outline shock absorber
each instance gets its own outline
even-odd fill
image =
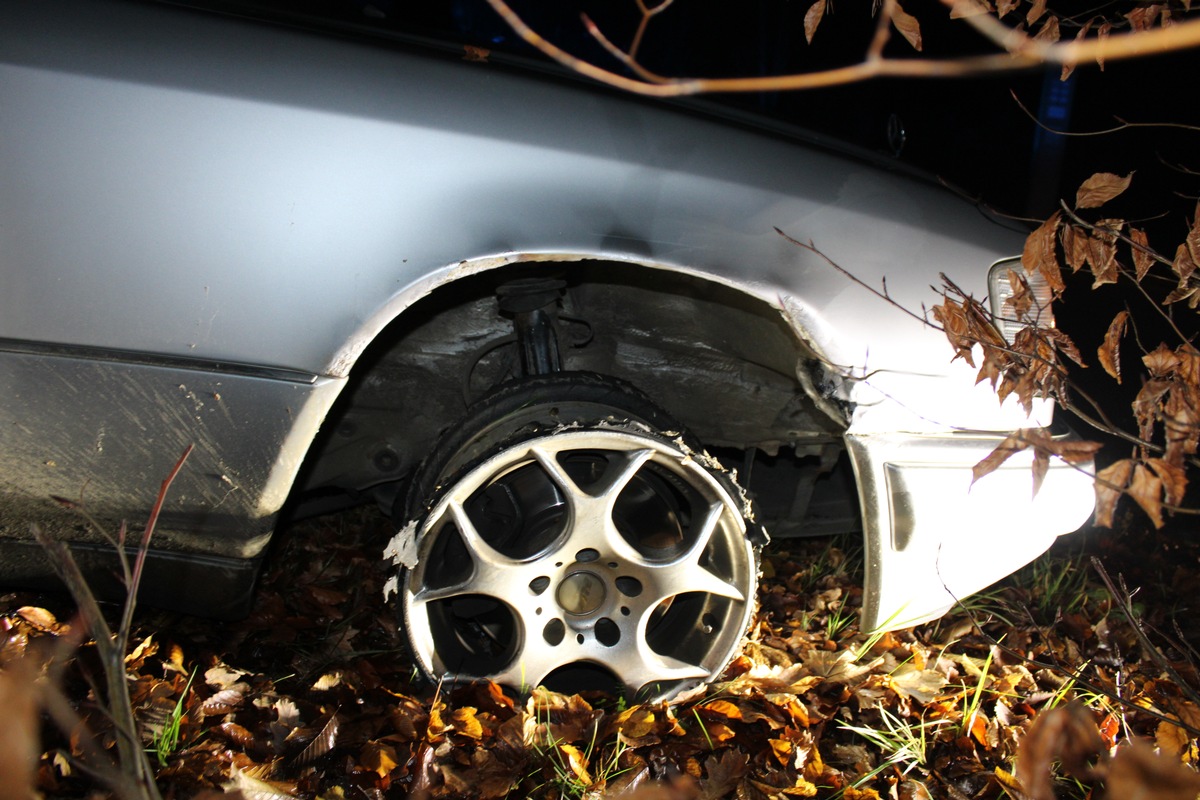
[[[529,377],[563,371],[557,332],[557,313],[559,301],[566,284],[563,280],[551,278],[522,278],[497,286],[496,292],[501,312],[512,315],[521,361],[522,377]]]

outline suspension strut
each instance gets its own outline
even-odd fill
[[[525,278],[511,281],[496,287],[501,312],[512,315],[521,359],[521,367],[523,378],[563,371],[556,328],[558,304],[566,283],[562,280],[550,278]]]

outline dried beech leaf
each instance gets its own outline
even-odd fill
[[[1019,5],[1018,0],[997,0],[997,17],[1002,18],[1009,13]]]
[[[1029,447],[1031,442],[1027,435],[1031,429],[1023,429],[1014,432],[1006,437],[992,452],[972,468],[972,485],[977,481],[996,470],[1011,457]]]
[[[1137,280],[1141,281],[1155,262],[1153,256],[1148,252],[1149,246],[1147,234],[1141,229],[1131,227],[1127,230],[1129,237],[1136,246],[1131,245],[1131,252],[1136,274]]]
[[[37,684],[38,671],[30,658],[23,658],[0,669],[0,706],[3,710],[4,722],[0,726],[0,784],[0,797],[10,800],[33,798],[39,795],[35,791],[38,757],[42,749],[39,734],[39,712],[36,701],[39,691]]]
[[[826,8],[827,0],[816,0],[806,13],[804,19],[804,29],[806,41],[811,44],[816,31],[823,18]]]
[[[1196,271],[1197,266],[1188,248],[1186,243],[1178,245],[1172,268],[1180,280],[1180,287],[1182,288],[1192,274]]]
[[[954,300],[947,298],[943,303],[933,306],[931,310],[935,318],[941,325],[947,338],[956,351],[954,358],[963,358],[970,366],[975,367],[972,350],[975,341],[969,334],[969,325],[965,309]]]
[[[372,741],[365,745],[359,755],[359,763],[365,769],[375,773],[382,778],[386,777],[403,762],[403,759],[390,744]]]
[[[1033,38],[1036,41],[1052,44],[1058,42],[1061,37],[1059,21],[1057,17],[1052,16],[1047,19],[1038,32]]]
[[[483,727],[476,715],[478,710],[473,707],[463,707],[455,710],[451,716],[452,725],[456,734],[477,740],[483,738]]]
[[[1126,329],[1129,315],[1127,311],[1123,310],[1116,315],[1110,324],[1104,338],[1103,344],[1098,350],[1098,356],[1100,363],[1104,370],[1120,384],[1121,380],[1120,355],[1120,340]]]
[[[1065,260],[1074,274],[1087,264],[1088,254],[1088,245],[1089,233],[1070,224],[1065,224],[1062,228],[1061,236]]]
[[[1108,172],[1100,172],[1092,175],[1081,185],[1077,192],[1075,203],[1075,208],[1097,208],[1118,196],[1126,190],[1130,184],[1133,172],[1123,177]]]
[[[1086,40],[1093,24],[1093,20],[1089,19],[1080,27],[1076,34],[1074,41],[1078,44]],[[1075,64],[1071,63],[1064,63],[1060,75],[1060,81],[1066,81],[1073,72],[1075,68]]]
[[[907,12],[897,3],[893,8],[892,23],[896,28],[915,50],[921,51],[923,46],[920,26],[918,20]]]
[[[238,708],[244,703],[245,695],[242,689],[235,687],[220,691],[205,700],[201,707],[201,714],[205,716],[217,716],[227,714]]]
[[[1111,528],[1117,501],[1122,496],[1131,476],[1135,462],[1131,459],[1122,459],[1097,473],[1095,484],[1096,501],[1095,524],[1100,527]]]
[[[1179,759],[1156,752],[1150,744],[1135,739],[1119,748],[1109,764],[1106,779],[1106,797],[1117,798],[1153,798],[1157,800],[1194,800],[1200,792],[1200,774],[1182,764]]]
[[[1094,278],[1093,289],[1105,284],[1112,284],[1118,281],[1119,274],[1116,259],[1116,237],[1105,229],[1123,224],[1116,220],[1103,220],[1097,223],[1097,227],[1087,240],[1088,252],[1088,258]]]
[[[1047,9],[1047,0],[1033,0],[1031,6],[1026,15],[1026,24],[1031,27],[1044,15]]]
[[[224,722],[212,730],[220,736],[228,741],[238,745],[247,750],[251,750],[256,747],[257,741],[252,732],[241,725],[230,722]]]
[[[1097,41],[1103,41],[1107,39],[1114,26],[1111,21],[1106,21],[1098,28],[1096,37]],[[1102,51],[1098,51],[1097,59],[1097,64],[1100,70],[1104,72],[1105,64],[1103,57]]]
[[[1022,256],[1022,263],[1028,274],[1041,273],[1055,294],[1061,294],[1065,287],[1055,249],[1057,231],[1061,221],[1060,212],[1056,212],[1027,237]]]
[[[950,19],[960,19],[984,15],[990,13],[991,9],[989,5],[978,0],[956,0],[952,6],[950,12]]]
[[[1164,493],[1164,502],[1169,505],[1178,506],[1182,504],[1188,483],[1186,471],[1182,465],[1170,463],[1163,459],[1153,458],[1146,461],[1148,465],[1162,482]]]
[[[1134,474],[1127,491],[1132,498],[1143,510],[1151,520],[1157,530],[1165,525],[1162,516],[1162,481],[1149,469],[1139,463],[1134,468]]]
[[[321,731],[295,758],[293,762],[293,766],[305,766],[311,764],[331,752],[336,743],[340,725],[337,715],[333,714]]]
[[[1195,214],[1193,225],[1189,232],[1185,238],[1185,243],[1193,264],[1200,263],[1200,204],[1198,204]]]
[[[1143,356],[1142,362],[1153,378],[1162,378],[1167,377],[1178,370],[1181,365],[1180,356],[1164,344],[1160,343],[1159,347],[1152,352]]]
[[[1043,713],[1036,718],[1018,749],[1015,776],[1031,800],[1055,800],[1052,764],[1057,761],[1068,775],[1086,780],[1093,774],[1089,763],[1107,752],[1090,711],[1077,700]]]

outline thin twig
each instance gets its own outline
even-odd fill
[[[1190,125],[1182,123],[1159,123],[1129,122],[1118,117],[1114,117],[1119,124],[1110,128],[1091,131],[1069,131],[1053,128],[1042,121],[1037,115],[1033,114],[1021,100],[1015,90],[1010,89],[1010,94],[1020,109],[1032,121],[1044,130],[1057,135],[1075,137],[1086,137],[1107,135],[1131,129],[1144,128],[1172,128],[1200,132],[1200,126]]]
[[[1181,692],[1192,702],[1200,707],[1200,693],[1184,681],[1170,662],[1153,643],[1146,632],[1143,623],[1133,609],[1129,594],[1123,578],[1118,575],[1119,593],[1113,581],[1098,558],[1093,555],[1090,559],[1093,567],[1098,573],[1121,610],[1133,628],[1144,650],[1170,678]]]

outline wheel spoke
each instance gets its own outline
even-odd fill
[[[645,642],[643,637],[637,637],[638,647],[623,649],[610,658],[609,664],[625,685],[627,691],[631,697],[648,684],[654,683],[707,678],[709,673],[704,667],[654,652]]]
[[[496,568],[512,567],[520,563],[497,550],[484,540],[471,520],[464,507],[459,499],[452,499],[449,504],[450,513],[459,532],[472,555],[477,565],[484,564]]]

